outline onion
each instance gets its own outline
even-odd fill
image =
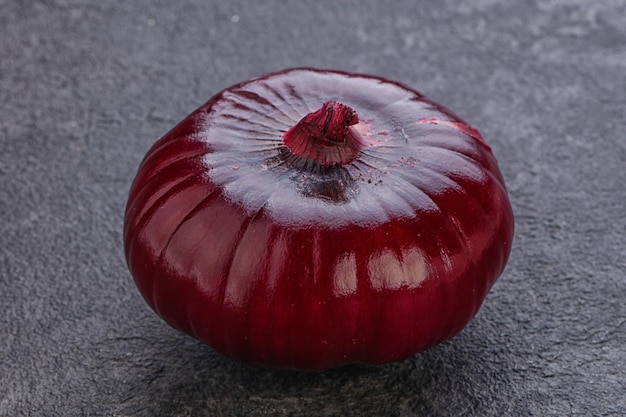
[[[401,84],[371,76],[312,69],[291,69],[258,77],[222,91],[182,121],[149,149],[132,184],[125,214],[124,239],[127,262],[139,290],[151,308],[170,325],[202,341],[224,355],[249,364],[301,370],[321,370],[353,362],[379,364],[402,360],[454,336],[471,320],[506,264],[513,236],[513,216],[501,174],[490,149],[479,133],[446,109]]]

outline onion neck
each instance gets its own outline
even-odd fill
[[[363,145],[357,132],[353,130],[350,126],[357,124],[359,120],[357,113],[346,105],[333,101],[326,101],[321,108],[304,116],[298,123],[287,130],[283,136],[283,142],[292,155],[305,160],[314,161],[325,167],[346,165],[355,159]]]

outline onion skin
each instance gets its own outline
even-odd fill
[[[350,363],[380,364],[402,360],[455,336],[474,317],[486,295],[506,265],[513,237],[513,214],[496,160],[480,134],[446,109],[401,84],[374,77],[326,70],[292,69],[259,77],[222,91],[171,130],[148,151],[132,185],[125,213],[124,238],[126,259],[137,286],[149,306],[170,325],[206,343],[222,354],[248,364],[299,370],[322,370]],[[293,154],[285,144],[285,132],[331,99],[348,106],[359,116],[351,121],[349,134],[361,141],[357,156],[324,163]]]

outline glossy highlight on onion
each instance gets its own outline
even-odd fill
[[[492,152],[478,132],[446,109],[406,86],[374,76],[300,68],[264,75],[225,89],[196,110],[153,145],[143,160],[131,188],[125,214],[124,239],[126,258],[137,287],[150,307],[170,325],[202,341],[224,355],[248,364],[300,370],[322,370],[350,363],[380,364],[402,360],[455,336],[472,319],[507,262],[513,237],[513,216],[502,177]]]

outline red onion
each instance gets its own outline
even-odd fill
[[[125,218],[124,238],[127,261],[138,288],[149,305],[170,325],[207,343],[220,353],[246,363],[293,369],[319,370],[354,362],[378,364],[401,360],[454,336],[471,320],[505,266],[513,237],[513,216],[501,174],[490,149],[478,132],[446,109],[401,84],[371,76],[309,69],[294,69],[261,76],[226,89],[201,106],[156,143],[145,156],[130,191]]]

